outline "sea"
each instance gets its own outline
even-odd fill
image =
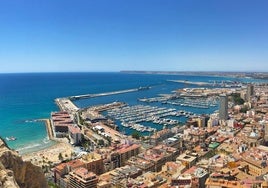
[[[78,100],[74,103],[79,107],[86,107],[118,101],[125,102],[131,106],[139,104],[148,105],[160,105],[158,104],[145,104],[137,100],[140,98],[156,97],[160,94],[169,94],[178,89],[186,87],[199,87],[195,85],[188,85],[181,83],[170,82],[169,80],[184,80],[196,82],[219,82],[232,80],[239,81],[246,81],[236,78],[208,76],[201,76],[157,74],[133,74],[117,72],[106,73],[22,73],[0,74],[0,135],[5,141],[7,137],[12,136],[18,138],[14,141],[6,141],[9,147],[16,150],[21,154],[47,148],[55,143],[48,139],[45,124],[41,119],[50,118],[51,112],[60,111],[55,102],[55,98],[84,94],[89,94],[109,92],[150,86],[151,89],[115,95]],[[200,109],[188,107],[180,107],[180,109],[193,112],[199,114],[210,114],[219,108],[217,106],[209,109]],[[164,106],[170,109],[171,106]],[[253,80],[245,80],[250,82]],[[130,131],[125,134],[130,134]]]

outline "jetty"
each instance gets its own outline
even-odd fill
[[[46,119],[48,118],[44,119],[38,119],[34,121],[41,121],[45,123],[46,127],[47,133],[49,140],[53,140],[54,136],[53,135],[53,130],[50,119]]]
[[[58,98],[56,99],[55,100],[56,104],[57,104],[61,111],[66,111],[70,113],[73,113],[78,111],[80,109],[68,98]]]
[[[57,98],[55,100],[56,104],[57,104],[61,111],[66,111],[73,114],[79,110],[81,108],[79,108],[72,102],[76,100],[90,98],[99,97],[113,95],[121,94],[125,93],[136,92],[144,90],[147,90],[151,88],[151,87],[147,86],[149,87],[141,87],[132,89],[115,91],[102,93],[94,94],[88,94],[72,96],[67,97]]]
[[[214,85],[208,82],[196,82],[185,80],[168,80],[166,81],[180,83],[186,84],[193,85],[205,86],[212,85]]]
[[[94,94],[89,94],[79,95],[67,97],[71,100],[78,100],[80,99],[91,98],[105,96],[114,95],[126,93],[135,92],[139,91],[144,90],[150,89],[150,87],[141,87],[132,89],[125,90],[121,90],[117,91],[109,92]]]
[[[51,124],[50,119],[44,119],[45,123],[46,123],[46,127],[49,139],[52,140],[54,138],[53,133],[52,125]]]

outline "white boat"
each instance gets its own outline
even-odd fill
[[[15,141],[17,138],[13,136],[9,136],[11,137],[6,137],[6,140],[9,141]]]

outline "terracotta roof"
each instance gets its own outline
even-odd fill
[[[128,152],[129,151],[134,150],[140,147],[140,145],[136,144],[132,144],[134,145],[125,145],[121,148],[116,150],[117,152],[121,154],[124,153]]]
[[[81,132],[81,131],[79,127],[71,126],[69,126],[69,131],[74,134],[82,133]]]
[[[80,168],[74,169],[73,172],[75,174],[86,180],[87,179],[96,177],[96,174],[87,170],[87,169],[82,167]]]
[[[70,161],[66,163],[62,163],[56,166],[55,169],[59,171],[63,170],[65,167],[69,166],[73,169],[80,167],[86,164],[79,160],[73,160],[71,161]]]

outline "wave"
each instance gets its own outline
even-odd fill
[[[43,120],[39,119],[25,119],[27,120],[23,119],[22,120],[18,120],[14,121],[14,124],[18,124],[31,123],[41,122]]]
[[[26,123],[30,123],[41,122],[43,120],[39,119],[31,119],[23,121]]]
[[[25,120],[25,123],[30,123],[37,122],[35,120]]]
[[[30,149],[35,148],[39,146],[42,146],[41,142],[40,144],[36,143],[37,144],[31,144],[24,147],[23,147],[16,149],[16,150],[20,152],[21,151],[27,150]]]
[[[47,144],[51,142],[49,139],[49,137],[47,137],[42,140],[44,144]]]
[[[24,154],[37,151],[50,147],[52,144],[53,146],[53,141],[49,140],[48,136],[47,138],[46,136],[42,141],[38,143],[34,143],[20,147],[15,150],[17,151],[21,154]]]

